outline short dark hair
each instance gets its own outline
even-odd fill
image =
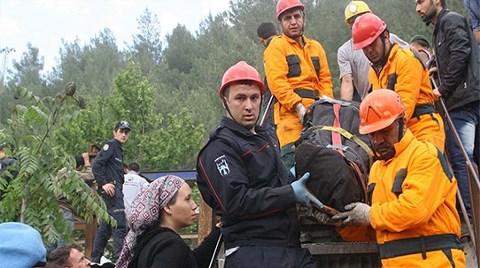
[[[75,155],[76,167],[77,168],[81,166],[84,166],[85,164],[84,160],[82,155],[77,155],[76,157]]]
[[[71,264],[69,260],[71,250],[74,249],[79,250],[77,251],[83,252],[83,249],[79,246],[75,244],[70,244],[72,245],[67,245],[54,249],[48,256],[48,264],[55,264],[63,266],[70,266]]]
[[[133,162],[129,164],[128,167],[129,170],[132,170],[138,173],[139,171],[140,173],[140,168],[138,163],[134,162]]]
[[[278,32],[275,26],[272,22],[262,22],[257,28],[257,36],[263,39],[267,39],[278,34]]]

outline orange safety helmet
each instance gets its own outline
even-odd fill
[[[239,81],[245,80],[249,80],[253,82],[259,86],[262,94],[266,91],[262,80],[257,70],[253,67],[249,65],[244,61],[241,61],[236,64],[230,67],[223,75],[222,82],[219,93],[220,98],[224,97],[223,96],[223,92],[225,88],[234,82]]]
[[[364,13],[371,12],[372,12],[368,5],[363,1],[351,1],[347,6],[345,9],[344,14],[345,12],[345,23],[348,24],[348,20],[353,17]]]
[[[406,109],[398,94],[395,91],[387,89],[379,89],[369,93],[365,99],[361,102],[360,109],[360,117],[359,134],[368,134],[380,130],[389,126],[401,115],[403,114]]]
[[[277,4],[276,9],[277,19],[280,20],[280,18],[281,14],[288,10],[296,7],[301,8],[302,12],[304,9],[304,5],[298,0],[279,0]]]
[[[355,20],[352,29],[352,34],[354,49],[361,49],[373,43],[377,37],[381,35],[385,30],[387,26],[384,21],[383,21],[377,16],[372,13],[366,13]]]

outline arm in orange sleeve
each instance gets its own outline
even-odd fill
[[[383,174],[383,178],[378,180],[375,191],[380,191],[384,189],[389,192],[377,193],[377,197],[384,197],[390,200],[377,200],[372,204],[370,212],[370,218],[372,227],[377,231],[401,232],[406,230],[424,226],[428,222],[432,220],[432,216],[445,201],[447,193],[451,192],[454,183],[447,177],[437,156],[437,151],[433,145],[428,143],[421,143],[421,145],[414,149],[403,153],[399,159],[394,159],[395,163],[389,163],[396,165],[391,169],[389,165],[389,170],[397,171],[406,167],[407,171],[406,177],[402,184],[402,192],[397,198],[391,190],[395,174]],[[373,172],[370,176],[382,176],[377,172]],[[389,180],[387,184],[383,182]]]
[[[336,227],[336,230],[338,234],[340,234],[343,239],[347,241],[358,242],[362,241],[366,242],[375,241],[376,239],[375,235],[375,231],[370,225],[368,226],[352,226]]]
[[[420,92],[420,88],[422,83],[423,72],[425,71],[419,60],[414,57],[413,54],[401,50],[397,52],[397,58],[394,63],[397,68],[397,82],[395,86],[395,90],[402,100],[406,108],[405,115],[408,122],[412,116],[416,105],[418,104],[418,100]]]
[[[325,95],[332,98],[334,97],[333,92],[333,85],[331,75],[329,68],[327,57],[325,51],[321,45],[320,46],[320,50],[319,54],[320,58],[320,72],[319,77],[320,89],[320,93],[321,95]]]
[[[264,54],[265,72],[270,90],[282,106],[291,111],[295,112],[295,105],[301,102],[302,98],[295,93],[293,88],[289,82],[287,77],[288,69],[289,68],[286,59],[286,51],[284,51],[282,42],[275,42],[278,40],[273,39],[269,46],[265,49]]]

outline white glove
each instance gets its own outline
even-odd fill
[[[346,213],[344,212],[337,214],[332,217],[333,220],[343,220],[342,225],[370,225],[370,206],[364,203],[357,202],[355,203],[351,203],[345,206]]]
[[[306,108],[304,107],[302,103],[298,103],[295,107],[295,109],[297,113],[302,124],[303,124],[304,116],[306,112]]]

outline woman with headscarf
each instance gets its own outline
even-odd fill
[[[116,266],[120,268],[143,267],[180,267],[185,268],[208,267],[220,234],[219,228],[215,228],[199,247],[192,251],[182,239],[178,233],[181,228],[192,225],[194,221],[197,206],[192,198],[192,191],[190,187],[183,179],[170,175],[155,179],[148,187],[140,192],[126,211],[126,215],[130,230],[124,242],[121,254]]]

